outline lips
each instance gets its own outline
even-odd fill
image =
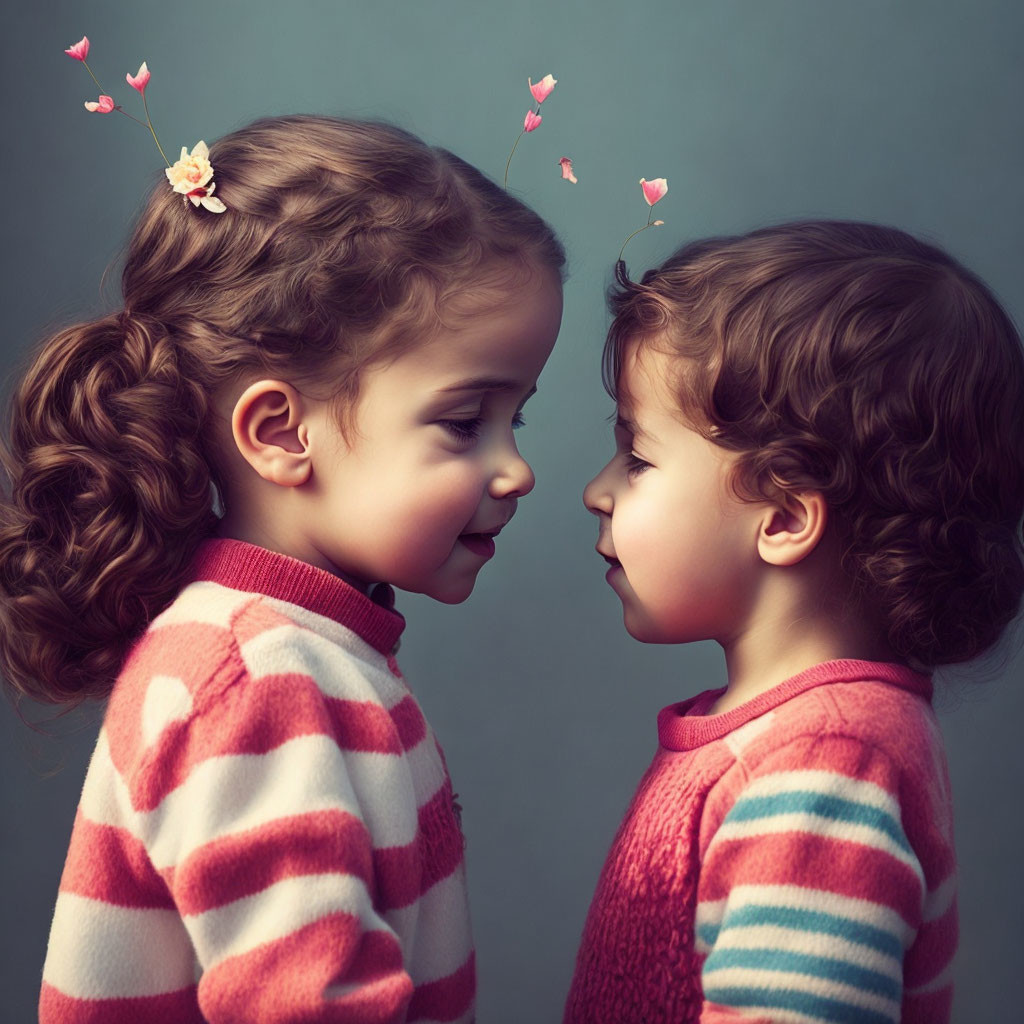
[[[494,537],[499,533],[505,524],[504,523],[497,527],[486,531],[468,532],[459,536],[459,540],[464,546],[475,554],[488,559],[493,556],[495,549]]]

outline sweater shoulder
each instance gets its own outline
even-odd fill
[[[805,744],[826,745],[832,742],[846,746],[855,745],[871,750],[899,765],[912,770],[915,765],[931,764],[932,757],[922,760],[927,754],[943,747],[937,719],[929,702],[920,696],[879,680],[863,680],[825,684],[799,694],[732,733],[724,740],[734,757],[753,771],[763,761],[784,759],[788,749],[797,761]]]
[[[236,591],[214,582],[191,583],[150,625],[127,657],[108,703],[103,729],[113,762],[125,778],[148,773],[154,765],[166,761],[168,743],[181,743],[183,735],[226,735],[237,731],[235,723],[244,719],[257,728],[262,718],[275,723],[289,706],[297,715],[300,704],[310,709],[345,702],[376,707],[382,715],[409,695],[406,686],[384,657],[341,624],[264,595]],[[247,743],[239,735],[234,745]]]

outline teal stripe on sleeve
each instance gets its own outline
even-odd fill
[[[899,938],[885,929],[835,914],[780,905],[746,904],[728,911],[721,925],[703,924],[698,931],[699,937],[711,947],[715,944],[722,929],[756,926],[777,926],[797,931],[834,936],[869,947],[884,955],[901,960],[905,951]]]
[[[902,996],[902,985],[900,981],[879,972],[837,958],[771,948],[740,949],[736,948],[716,948],[709,956],[703,968],[706,974],[719,969],[734,968],[745,969],[757,975],[773,972],[786,972],[803,975],[809,978],[842,985],[891,1000],[898,1004]]]
[[[741,797],[726,815],[723,824],[731,822],[747,822],[784,814],[803,813],[826,818],[839,822],[868,826],[884,833],[909,855],[913,855],[900,823],[885,811],[875,807],[830,794],[806,790],[793,790],[769,796]]]

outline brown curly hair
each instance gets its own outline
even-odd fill
[[[771,226],[740,237],[715,238],[686,245],[636,283],[620,261],[608,301],[614,318],[604,350],[604,384],[614,398],[624,358],[639,343],[678,357],[674,392],[685,420],[712,442],[738,454],[733,487],[743,500],[769,500],[785,491],[818,490],[826,500],[844,553],[841,562],[861,607],[879,612],[891,649],[917,668],[971,660],[993,646],[1019,609],[1024,583],[1021,519],[1024,514],[1024,356],[1015,326],[985,285],[946,253],[897,229],[856,222],[812,221]]]
[[[11,488],[0,504],[0,668],[15,694],[68,704],[108,693],[129,646],[183,586],[195,548],[217,525],[213,500],[225,498],[214,435],[214,399],[220,390],[252,375],[284,375],[296,385],[326,386],[342,427],[357,391],[360,371],[403,350],[459,314],[458,297],[473,285],[540,269],[563,276],[564,250],[545,221],[461,159],[392,125],[296,115],[258,121],[213,143],[209,154],[227,212],[218,216],[189,206],[162,181],[154,189],[129,242],[122,278],[124,309],[90,323],[69,326],[39,345],[10,402],[6,442],[0,454]]]

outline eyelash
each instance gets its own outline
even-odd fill
[[[437,422],[458,440],[467,443],[478,438],[484,417],[478,416],[471,419],[448,419]],[[513,417],[511,424],[514,430],[525,425],[525,421],[521,413],[516,413]]]
[[[641,459],[630,451],[627,456],[626,469],[627,475],[634,476],[644,472],[647,468],[651,468],[651,464]]]

